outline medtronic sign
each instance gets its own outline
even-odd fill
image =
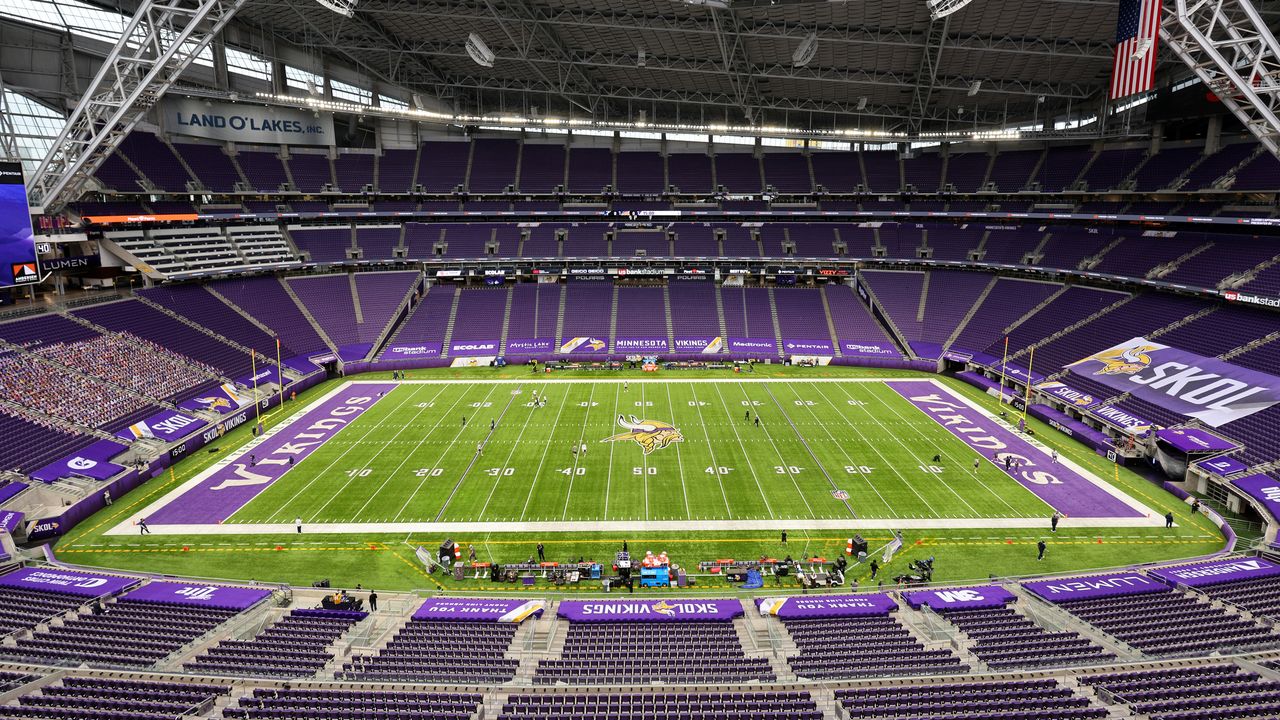
[[[166,98],[161,105],[163,127],[170,132],[199,137],[236,142],[302,145],[329,145],[334,135],[332,115],[326,113],[318,115],[298,109],[277,107],[272,108],[221,102],[210,102],[185,98]]]

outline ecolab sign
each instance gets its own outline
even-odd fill
[[[1223,295],[1226,300],[1233,302],[1240,302],[1276,308],[1280,308],[1280,298],[1269,297],[1235,291],[1224,291]]]

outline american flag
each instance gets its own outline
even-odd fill
[[[1120,0],[1112,78],[1109,96],[1112,100],[1147,91],[1153,87],[1157,53],[1156,48],[1163,0]]]

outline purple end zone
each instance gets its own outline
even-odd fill
[[[890,381],[886,384],[924,413],[1055,509],[1069,516],[1096,518],[1143,517],[1141,513],[1062,464],[1052,463],[1049,457],[991,419],[933,384]],[[1007,471],[1002,463],[996,463],[993,456],[997,453],[1002,456],[1013,454],[1021,463],[1016,471]]]
[[[213,524],[222,522],[285,474],[290,469],[289,460],[300,462],[374,405],[382,395],[396,387],[395,383],[363,383],[342,389],[332,397],[308,411],[305,415],[261,442],[250,452],[257,457],[256,465],[249,466],[248,453],[221,468],[146,518],[150,524]]]

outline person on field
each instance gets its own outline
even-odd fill
[[[756,427],[760,427],[760,419],[758,415],[754,418],[754,423]]]
[[[1055,511],[1051,517],[1051,531],[1056,532],[1059,522],[1062,517],[1062,513]]]
[[[301,534],[302,532],[302,520],[300,516],[295,519],[296,533]]]
[[[545,562],[545,551],[543,543],[539,542],[536,547],[538,560],[540,562]]]
[[[878,571],[880,567],[878,561],[873,558],[870,563],[870,567],[871,573],[870,579],[875,580],[877,576]]]
[[[1174,524],[1174,516],[1172,512],[1168,512],[1165,516],[1166,524],[1166,528],[1172,528]]]
[[[1037,544],[1038,553],[1037,560],[1042,561],[1045,556],[1047,548],[1046,542],[1042,538]]]
[[[140,530],[140,534],[150,534],[150,531],[148,527],[146,518],[139,518],[138,523]]]
[[[376,591],[371,591],[369,597],[369,606],[371,611],[377,611],[377,601],[378,597]]]
[[[461,427],[464,428],[466,427],[466,422],[467,424],[466,417],[462,415],[461,422]]]
[[[787,533],[784,529],[781,533],[781,544],[786,546],[787,542]]]

